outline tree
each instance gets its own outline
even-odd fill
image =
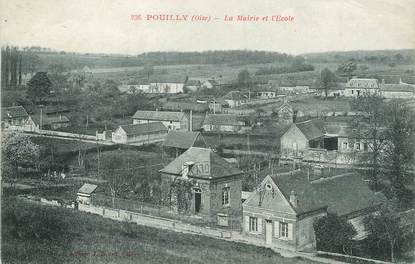
[[[240,84],[242,86],[247,87],[249,86],[251,82],[251,78],[250,74],[248,70],[243,70],[239,72],[237,78],[238,84]]]
[[[329,213],[325,216],[315,221],[313,225],[316,237],[317,247],[318,250],[348,254],[352,253],[351,252],[351,239],[356,235],[356,231],[352,225],[344,219],[334,214]]]
[[[329,97],[328,96],[328,92],[333,85],[335,85],[336,78],[335,74],[328,69],[329,68],[324,68],[321,73],[321,75],[320,79],[321,85],[324,90],[325,94],[325,98]]]
[[[151,80],[150,79],[150,76],[154,74],[154,67],[151,65],[148,65],[144,66],[144,67],[142,71],[141,70],[142,74],[143,74],[147,76],[147,81]]]
[[[406,187],[412,184],[413,178],[410,171],[412,168],[414,156],[414,125],[415,121],[414,114],[410,112],[408,108],[397,101],[392,101],[389,106],[388,125],[388,129],[386,132],[386,139],[389,143],[388,148],[385,148],[384,152],[383,163],[386,168],[385,172],[389,179],[391,184],[391,193],[399,202],[399,206],[404,207],[405,204],[410,204],[412,200],[412,197],[407,195],[411,192]]]
[[[379,191],[381,186],[379,178],[380,176],[380,170],[382,162],[382,153],[387,145],[386,134],[386,125],[385,121],[386,115],[386,106],[383,100],[383,98],[376,94],[365,94],[356,98],[355,103],[357,110],[361,111],[368,116],[367,123],[368,124],[361,127],[358,119],[357,121],[357,132],[360,138],[367,138],[369,144],[366,144],[370,150],[370,154],[367,161],[370,169],[369,170],[370,185],[375,191]]]
[[[28,87],[27,94],[33,101],[37,101],[48,95],[52,86],[52,83],[48,77],[46,72],[37,72],[31,79],[28,83],[27,85]]]
[[[18,176],[18,167],[32,167],[36,166],[39,158],[40,152],[39,146],[35,144],[31,141],[29,136],[24,135],[16,133],[2,133],[2,176],[10,180],[13,184],[13,180]]]
[[[403,233],[400,227],[399,213],[395,209],[393,202],[389,202],[383,206],[378,214],[372,214],[365,218],[365,228],[369,233],[368,238],[368,244],[373,247],[374,246],[381,252],[383,251],[382,244],[384,243],[388,244],[390,252],[390,258],[391,262],[395,262],[395,250],[399,241],[403,238]]]
[[[353,72],[357,69],[357,66],[355,62],[353,61],[349,61],[339,65],[338,69],[338,72],[345,73],[350,81],[351,77],[351,76]]]

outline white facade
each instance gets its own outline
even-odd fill
[[[158,83],[155,82],[151,83],[150,84],[150,92],[153,93],[183,93],[183,91],[184,83],[170,83],[164,82],[166,83],[156,82]]]

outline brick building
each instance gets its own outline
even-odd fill
[[[173,211],[189,215],[201,216],[208,222],[220,225],[236,227],[240,225],[241,207],[242,172],[227,162],[211,149],[205,148],[191,147],[161,170],[162,191],[164,196],[163,200],[170,205]],[[186,187],[179,190],[178,185]]]

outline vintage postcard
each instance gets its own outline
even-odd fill
[[[317,263],[415,263],[414,235],[415,67],[415,1],[411,0],[231,0],[227,1],[213,0],[0,0],[1,88],[1,263],[283,263],[294,264]]]

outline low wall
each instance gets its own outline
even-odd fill
[[[171,230],[176,231],[192,233],[204,235],[219,238],[231,238],[233,234],[229,231],[206,227],[193,225],[185,223],[170,219],[164,218],[141,214],[124,210],[113,209],[105,207],[101,207],[90,205],[78,204],[78,210],[81,211],[86,212],[102,216],[111,219],[119,221],[126,221],[134,223],[141,225],[150,226],[157,228],[162,228]]]

